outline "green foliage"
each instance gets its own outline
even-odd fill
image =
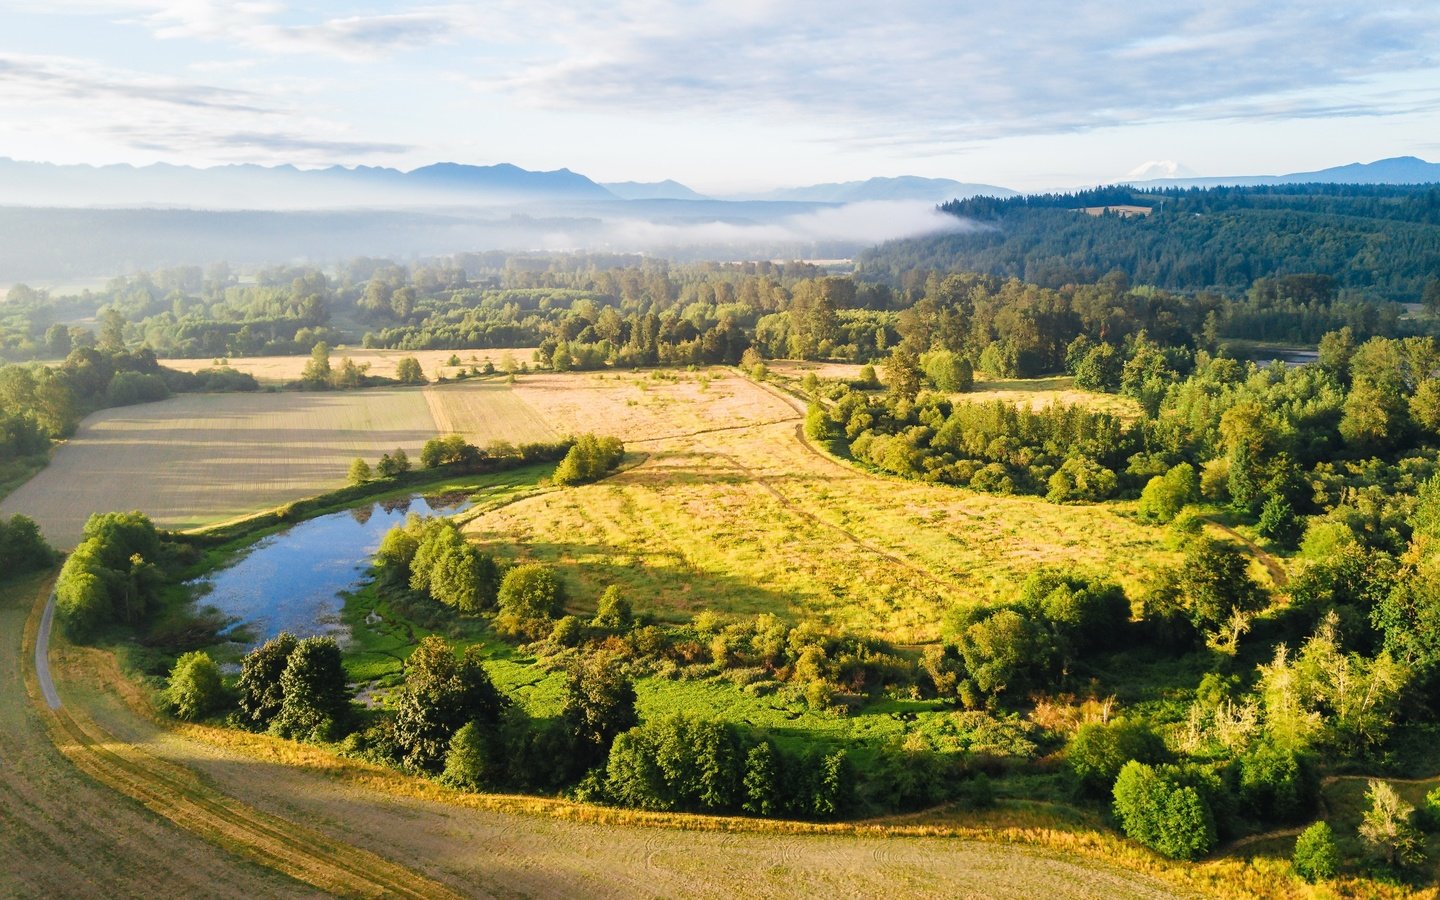
[[[56,558],[56,553],[43,538],[36,523],[25,515],[15,514],[8,521],[0,518],[0,582],[25,573],[46,568],[53,564]]]
[[[1117,480],[1114,472],[1084,457],[1071,457],[1049,478],[1046,499],[1055,503],[1076,502],[1098,502],[1109,498],[1116,490]]]
[[[653,720],[616,736],[606,763],[606,793],[622,805],[647,809],[719,812],[738,810],[744,797],[745,754],[734,728],[728,724],[676,715]]]
[[[1200,482],[1194,469],[1189,463],[1180,463],[1173,467],[1164,475],[1151,478],[1140,496],[1139,513],[1145,519],[1159,523],[1167,523],[1173,520],[1186,505],[1198,501],[1200,497]]]
[[[1293,547],[1299,538],[1302,523],[1295,514],[1290,504],[1282,495],[1271,495],[1264,503],[1256,528],[1258,533],[1283,547]]]
[[[1133,760],[1123,766],[1113,788],[1114,809],[1128,837],[1171,859],[1194,860],[1208,854],[1218,842],[1215,818],[1203,788],[1196,788],[1197,773],[1174,766],[1155,767]]]
[[[270,730],[278,736],[301,740],[333,740],[350,716],[350,694],[339,648],[332,637],[311,637],[299,641],[291,652],[279,680],[279,688],[282,699],[280,707],[270,724]]]
[[[770,741],[762,740],[749,749],[746,755],[742,785],[744,798],[741,806],[745,812],[762,817],[767,817],[778,814],[783,807],[781,792],[781,777],[777,752]]]
[[[446,761],[446,754],[455,733],[469,722],[489,727],[498,723],[504,703],[484,667],[479,647],[471,646],[458,660],[451,646],[436,634],[424,637],[406,662],[404,686],[400,693],[393,725],[395,740],[404,765],[422,771],[437,771]]]
[[[84,538],[71,554],[62,568],[56,585],[57,606],[68,633],[77,640],[90,639],[99,629],[116,622],[137,624],[145,620],[160,589],[163,576],[151,561],[161,556],[161,540],[153,524],[140,512],[91,515],[83,530]]]
[[[590,623],[591,627],[614,632],[628,631],[634,624],[632,607],[629,600],[624,597],[618,585],[610,585],[602,594],[597,604],[596,613]]]
[[[1401,867],[1419,865],[1424,859],[1424,841],[1413,823],[1414,808],[1402,799],[1394,787],[1384,781],[1370,780],[1366,796],[1371,806],[1364,812],[1359,831],[1359,835],[1372,855],[1388,866]]]
[[[1113,346],[1107,343],[1101,343],[1090,349],[1074,368],[1075,384],[1084,389],[1105,392],[1116,392],[1120,389],[1122,372],[1125,360],[1122,354]]]
[[[1310,761],[1295,750],[1263,742],[1253,747],[1239,758],[1238,798],[1243,809],[1255,818],[1269,822],[1292,822],[1300,820],[1312,810],[1319,793],[1319,778]]]
[[[602,654],[591,654],[574,662],[567,673],[562,719],[566,730],[581,756],[594,761],[604,759],[617,735],[633,727],[638,720],[635,708],[636,696],[633,682],[617,658]]]
[[[1166,762],[1170,756],[1162,738],[1144,722],[1119,719],[1108,723],[1089,723],[1081,726],[1069,742],[1065,755],[1067,764],[1085,792],[1094,796],[1102,796],[1110,790],[1126,763],[1134,761],[1152,765]]]
[[[549,631],[551,621],[563,612],[565,597],[564,589],[553,569],[538,563],[518,565],[507,572],[500,584],[498,592],[499,614],[495,623],[502,632],[540,637]]]
[[[418,385],[427,383],[427,379],[418,360],[412,356],[407,356],[397,360],[396,377],[402,384]]]
[[[578,437],[552,476],[554,483],[564,485],[576,485],[597,480],[619,465],[624,455],[624,448],[619,439],[612,437],[598,437],[592,434],[586,434]]]
[[[165,702],[179,718],[189,720],[199,719],[221,706],[226,699],[220,669],[211,657],[203,651],[195,651],[181,656],[172,668],[164,695]]]
[[[288,632],[281,633],[248,653],[243,660],[237,687],[241,717],[250,727],[265,729],[280,711],[284,698],[281,680],[298,640]]]
[[[348,471],[348,480],[350,484],[355,485],[363,484],[371,480],[372,476],[371,466],[363,459],[358,457],[352,461]]]
[[[1292,857],[1292,864],[1297,875],[1311,883],[1331,879],[1339,873],[1340,855],[1331,827],[1325,821],[1318,821],[1309,826],[1297,837]]]
[[[838,430],[829,413],[822,403],[817,400],[811,400],[808,405],[804,425],[806,435],[813,440],[824,442],[832,440],[838,437]]]
[[[940,349],[927,352],[920,356],[920,365],[926,377],[937,390],[948,393],[967,392],[972,389],[974,380],[973,368],[967,358],[949,350]]]

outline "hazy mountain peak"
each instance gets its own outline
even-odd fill
[[[609,191],[622,199],[629,200],[702,200],[708,198],[671,178],[656,182],[644,182],[630,181],[601,184]]]

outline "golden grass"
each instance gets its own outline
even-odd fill
[[[183,395],[162,402],[102,411],[86,419],[76,436],[61,446],[48,467],[0,502],[0,514],[23,513],[37,519],[48,539],[60,546],[73,546],[90,513],[140,509],[164,527],[185,528],[218,521],[344,485],[350,460],[359,455],[373,462],[383,453],[402,447],[415,459],[422,443],[437,432],[420,388],[321,393]]]
[[[483,366],[487,360],[499,367],[506,353],[517,363],[531,363],[534,350],[529,348],[509,350],[432,350],[416,351],[349,348],[342,345],[331,349],[331,365],[339,365],[342,359],[349,358],[359,365],[368,365],[370,375],[394,377],[399,359],[412,356],[418,360],[427,378],[433,380],[440,376],[451,378],[473,366]],[[307,355],[297,355],[230,358],[224,361],[233,369],[253,375],[264,384],[280,384],[298,380],[311,357]],[[173,369],[192,372],[214,367],[216,358],[163,359],[162,364]],[[448,362],[452,355],[460,357],[461,366],[450,366]]]
[[[511,386],[500,380],[487,379],[426,386],[424,395],[437,429],[444,434],[462,434],[472,443],[482,447],[494,441],[505,441],[515,444],[552,441],[561,436]]]
[[[559,567],[583,612],[609,583],[620,584],[638,607],[670,620],[686,618],[703,609],[748,615],[766,611],[911,642],[934,640],[945,611],[956,604],[1007,599],[1024,573],[1042,563],[1099,571],[1136,589],[1154,563],[1171,556],[1161,545],[1161,532],[1119,514],[1126,506],[1057,506],[1030,498],[1006,498],[873,475],[825,456],[801,439],[797,409],[770,389],[732,374],[704,385],[698,373],[685,381],[657,383],[618,376],[573,375],[523,379],[521,393],[535,408],[551,410],[554,421],[592,430],[609,421],[613,432],[650,455],[643,464],[600,483],[537,496],[476,517],[468,527],[471,534],[503,553],[518,553]]]

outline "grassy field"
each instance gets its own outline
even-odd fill
[[[427,377],[433,380],[438,376],[450,378],[472,366],[483,366],[487,360],[499,367],[507,353],[516,365],[531,362],[534,349],[496,350],[435,350],[415,351],[370,349],[339,346],[331,349],[331,365],[337,365],[347,356],[359,365],[368,365],[370,375],[394,377],[398,360],[411,356],[417,359]],[[299,380],[310,356],[295,356],[236,357],[226,360],[226,364],[238,371],[250,373],[264,384],[279,384]],[[191,372],[214,367],[216,358],[194,358],[190,359],[164,359],[161,364],[171,368]],[[461,366],[448,365],[453,354],[461,360]]]
[[[639,608],[675,622],[704,609],[747,615],[768,611],[913,642],[935,639],[944,612],[956,602],[990,602],[1010,596],[1019,574],[1042,562],[1097,570],[1135,588],[1156,560],[1166,558],[1159,530],[1139,525],[1112,506],[1060,507],[1034,499],[993,497],[945,487],[872,476],[817,453],[797,433],[799,414],[787,400],[731,372],[715,371],[654,376],[577,375],[522,378],[516,391],[559,431],[597,430],[622,436],[630,450],[645,454],[640,465],[600,483],[530,498],[473,519],[469,533],[499,551],[555,564],[574,589],[577,609],[587,610],[607,584],[621,584]]]
[[[487,379],[427,386],[424,395],[437,430],[442,433],[456,433],[464,435],[470,442],[482,447],[493,441],[502,440],[513,443],[553,441],[560,437],[541,415],[522,398],[520,393],[502,380]]]

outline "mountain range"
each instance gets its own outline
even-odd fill
[[[1312,171],[1278,175],[1202,177],[1176,177],[1142,180],[1123,180],[1119,182],[1145,188],[1241,186],[1261,186],[1315,183],[1342,184],[1417,184],[1440,183],[1440,163],[1432,163],[1413,156],[1404,156],[1383,159],[1369,163],[1355,163]]]

